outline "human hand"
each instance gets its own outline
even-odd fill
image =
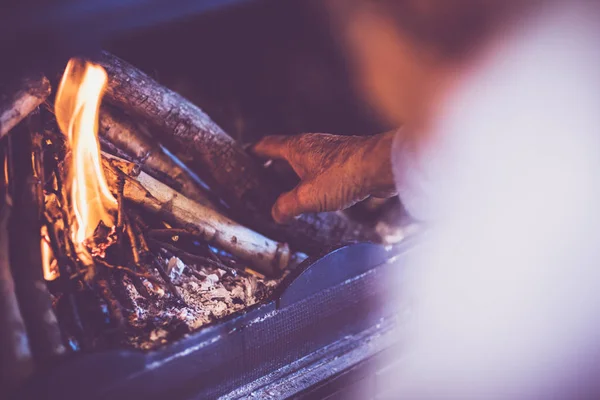
[[[275,221],[283,223],[305,212],[314,212],[333,211],[347,208],[371,195],[375,197],[390,197],[396,194],[391,163],[391,145],[394,135],[394,131],[368,137],[356,136],[344,136],[316,133],[309,133],[296,136],[270,136],[264,138],[251,149],[259,157],[274,159],[282,159],[288,162],[302,181],[292,190],[280,196],[273,207],[272,214]]]

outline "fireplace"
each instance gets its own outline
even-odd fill
[[[160,4],[145,14],[134,4],[112,9],[104,4],[94,13],[69,8],[68,1],[30,12],[16,6],[11,22],[3,25],[23,39],[4,46],[16,63],[4,77],[0,150],[4,178],[0,194],[3,295],[2,318],[5,322],[2,367],[14,398],[217,398],[325,396],[377,375],[368,363],[395,345],[398,312],[383,301],[393,290],[390,279],[411,247],[409,240],[396,243],[407,227],[389,222],[403,212],[398,202],[368,201],[347,212],[309,215],[286,226],[275,225],[268,215],[272,202],[295,178],[275,163],[262,164],[243,147],[266,134],[315,130],[367,134],[383,129],[351,87],[333,41],[323,42],[324,32],[293,36],[296,28],[319,20],[317,5],[291,1],[287,6],[260,1],[214,10],[228,2],[212,2],[208,9],[183,2],[162,16]],[[314,93],[300,92],[297,78],[328,94],[333,116],[319,103],[310,104]],[[26,48],[52,42],[48,60],[31,53],[16,54],[15,43]],[[202,62],[184,52],[200,36],[199,55],[212,61]],[[258,57],[247,65],[229,66],[236,53]],[[280,76],[262,73],[279,58]],[[304,71],[285,57],[305,55]],[[103,15],[118,15],[104,27],[97,18]],[[171,50],[167,44],[172,40],[185,45]],[[296,40],[306,40],[309,44],[288,48]],[[35,25],[44,11],[49,14],[44,23]],[[268,112],[279,100],[280,112]],[[266,24],[252,32],[257,20]],[[281,82],[279,92],[268,87]],[[170,20],[185,15],[189,21]],[[318,88],[328,80],[330,89]],[[264,43],[276,46],[265,51]]]

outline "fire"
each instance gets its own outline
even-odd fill
[[[42,264],[44,276],[44,280],[50,281],[54,280],[61,275],[58,269],[58,263],[54,256],[53,252],[50,245],[50,239],[48,236],[48,231],[46,226],[42,226],[41,231],[41,246]]]
[[[107,226],[114,226],[114,219],[110,212],[117,210],[117,201],[110,192],[105,179],[101,164],[100,149],[97,135],[99,110],[101,99],[107,80],[107,74],[103,68],[91,63],[71,58],[66,68],[57,93],[55,103],[55,114],[60,129],[68,138],[68,142],[72,150],[67,188],[70,192],[71,205],[74,218],[71,229],[72,238],[75,244],[81,247],[85,240],[93,235],[95,229],[101,221]]]

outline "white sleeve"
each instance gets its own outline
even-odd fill
[[[600,218],[600,104],[600,56],[594,20],[576,10],[566,11],[547,17],[541,25],[527,24],[529,31],[514,44],[498,54],[480,77],[473,77],[468,86],[449,105],[436,123],[439,140],[423,154],[414,155],[398,140],[393,149],[399,192],[409,211],[433,223],[431,230],[399,282],[400,289],[414,301],[406,341],[398,356],[402,367],[395,382],[396,398],[418,399],[463,398],[577,398],[575,391],[595,382],[600,371]]]

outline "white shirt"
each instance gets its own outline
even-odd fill
[[[600,195],[600,21],[595,2],[574,1],[531,17],[505,35],[445,102],[434,124],[435,143],[417,161],[396,143],[393,154],[397,168],[399,192],[409,212],[433,224],[417,255],[404,267],[400,287],[412,306],[406,343],[401,353],[401,368],[392,398],[513,399],[575,398],[591,391],[586,385],[600,379]]]

